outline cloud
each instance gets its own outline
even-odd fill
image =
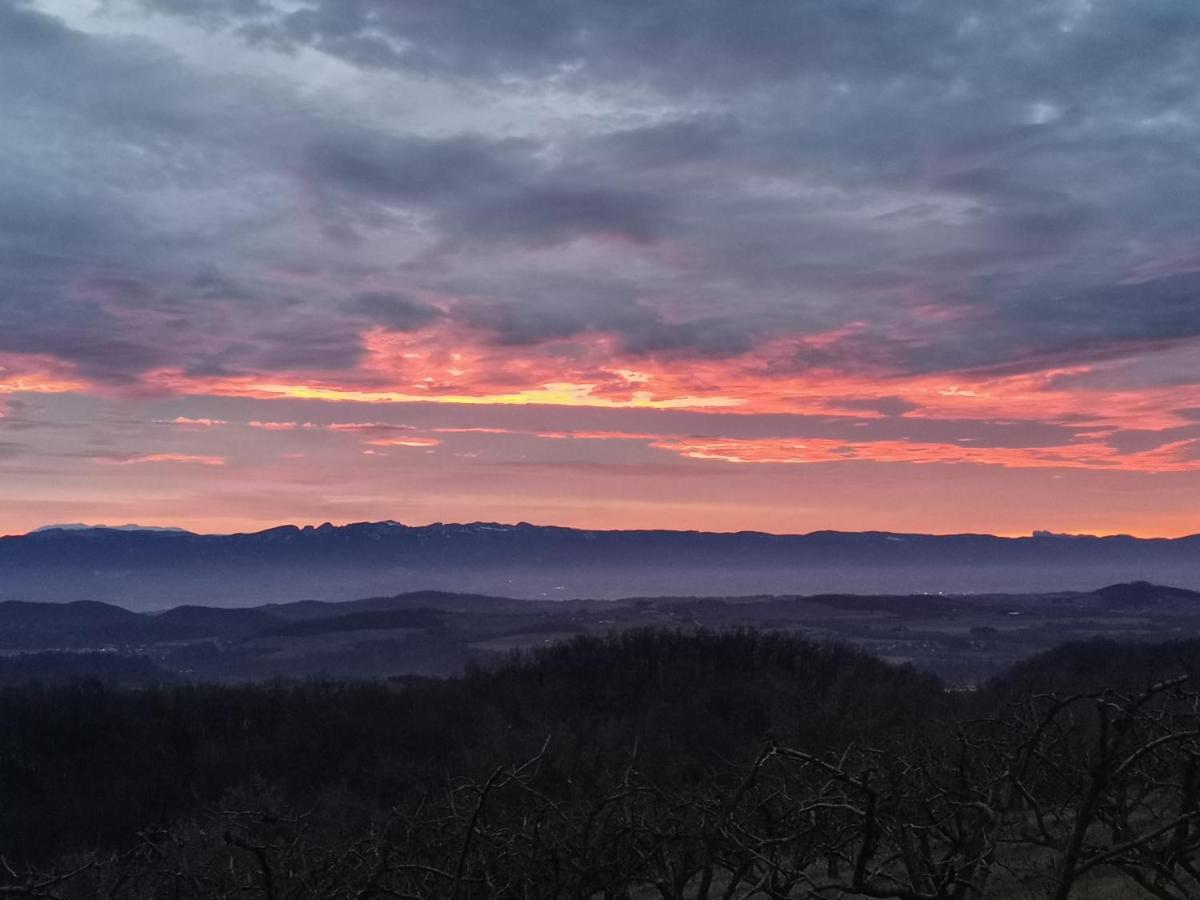
[[[179,453],[149,453],[147,454],[116,454],[94,457],[93,462],[106,465],[128,466],[148,464],[176,464],[210,466],[224,466],[228,460],[221,456]]]
[[[382,437],[369,439],[366,444],[377,447],[395,447],[428,448],[437,446],[442,443],[440,439],[428,437]]]
[[[157,423],[174,425],[183,427],[204,428],[210,428],[229,424],[226,420],[207,418],[194,418],[179,416],[170,420],[156,420]]]
[[[531,166],[530,155],[535,146],[521,142],[489,140],[479,136],[467,135],[438,139],[408,136],[399,137],[369,130],[346,131],[335,138],[320,139],[308,148],[308,158],[311,174],[325,181],[368,196],[422,203],[468,198],[481,190],[518,181]]]
[[[634,355],[679,353],[686,356],[703,356],[710,357],[733,356],[749,352],[754,346],[754,335],[748,333],[745,326],[733,319],[713,318],[709,319],[695,319],[680,323],[655,322],[638,333],[626,335],[625,346]]]
[[[638,81],[653,77],[672,87],[685,88],[684,72],[700,83],[738,87],[757,80],[848,68],[883,74],[896,67],[917,68],[931,75],[941,72],[944,60],[923,56],[922,47],[929,41],[954,39],[954,30],[966,15],[988,11],[984,4],[964,4],[963,12],[940,9],[937,4],[878,5],[846,11],[762,2],[731,9],[720,3],[683,4],[669,0],[601,8],[580,0],[557,3],[540,0],[519,0],[496,10],[469,3],[444,4],[434,9],[419,3],[378,0],[347,5],[330,0],[311,0],[302,4],[256,5],[238,15],[222,4],[230,22],[251,40],[270,40],[284,46],[308,45],[359,66],[404,68],[428,74],[490,79],[505,76],[535,79],[551,76]],[[149,7],[181,12],[179,3],[150,1]],[[183,12],[214,18],[202,4]]]
[[[393,432],[403,432],[415,430],[414,426],[408,425],[371,422],[347,422],[343,423],[332,423],[324,427],[330,432],[344,432],[364,434],[385,434]]]
[[[302,423],[289,421],[270,421],[252,420],[247,423],[248,427],[265,431],[280,431],[313,430],[319,427],[315,423],[307,422]]]
[[[330,204],[324,214],[368,228],[385,220],[380,211],[395,204],[426,217],[452,244],[551,245],[590,235],[613,235],[639,242],[655,240],[669,229],[670,221],[663,195],[614,183],[598,183],[601,173],[581,173],[545,160],[544,146],[531,140],[497,139],[471,134],[434,138],[392,135],[365,129],[345,129],[335,138],[320,138],[308,149],[308,173],[326,191]]]
[[[363,352],[360,333],[352,324],[314,319],[310,321],[293,321],[280,326],[271,326],[253,333],[249,338],[253,348],[244,355],[243,365],[262,371],[324,369],[351,369],[362,358]]]
[[[763,3],[731,11],[714,2],[685,7],[665,0],[604,11],[588,3],[518,0],[482,17],[467,4],[256,2],[146,5],[245,43],[245,67],[261,59],[263,78],[229,79],[188,66],[154,44],[178,33],[148,28],[140,39],[88,33],[21,5],[2,7],[14,51],[7,82],[40,111],[5,139],[20,178],[5,190],[14,219],[0,246],[21,274],[0,306],[5,346],[67,359],[88,379],[128,386],[172,361],[195,373],[354,369],[362,359],[359,323],[411,332],[449,315],[515,345],[610,332],[629,356],[718,357],[754,352],[769,335],[814,333],[866,322],[857,334],[794,359],[796,369],[876,367],[910,374],[1005,365],[1035,367],[1057,353],[1084,360],[1138,352],[1143,342],[1195,336],[1194,307],[1159,295],[1182,287],[1129,280],[1164,260],[1186,260],[1200,181],[1189,161],[1187,123],[1197,93],[1178,77],[1195,57],[1196,15],[1183,4],[1162,0],[1132,9],[1018,2],[1002,15],[989,4],[916,3],[859,10]],[[370,72],[418,73],[437,100],[410,102],[403,117],[375,112],[385,87],[299,96],[265,74],[304,64],[278,52],[304,47]],[[65,65],[88,91],[87,103],[39,75]],[[79,272],[67,259],[91,261],[86,302],[67,295]],[[87,148],[88,172],[81,154],[52,159],[36,152],[53,135],[58,146]],[[150,71],[154,90],[121,90]],[[205,187],[204,203],[189,202],[191,185]],[[1126,303],[1125,288],[1155,302]]]
[[[823,454],[966,457],[1001,468],[1095,445],[1095,471],[1119,469],[1138,456],[1141,472],[1190,453],[1200,382],[1200,11],[1186,0],[1080,4],[1072,1],[845,3],[597,2],[427,3],[416,0],[112,0],[85,14],[75,2],[0,0],[0,396],[62,397],[63,418],[95,447],[126,446],[134,427],[94,412],[103,401],[160,404],[137,421],[330,423],[347,402],[387,438],[384,409],[402,402],[430,429],[505,427],[455,418],[452,409],[528,406],[646,416],[637,423],[579,428],[543,421],[526,432],[662,434],[718,441],[832,440]],[[681,410],[721,412],[721,424],[678,435],[660,424]],[[782,445],[714,445],[714,452],[748,457],[786,451]],[[805,427],[773,432],[775,416],[805,416]],[[209,428],[204,453],[235,432]]]
[[[368,291],[357,294],[343,306],[349,312],[361,315],[371,323],[395,331],[412,331],[429,324],[444,314],[437,306],[398,294],[374,291]]]
[[[998,448],[904,441],[848,442],[823,439],[746,441],[719,438],[707,439],[698,438],[678,440],[658,439],[651,445],[693,459],[738,463],[783,465],[866,461],[883,463],[932,464],[970,464],[1011,468],[1051,468],[1154,473],[1200,471],[1200,457],[1195,453],[1200,440],[1195,438],[1162,444],[1140,452],[1122,453],[1110,445],[1101,443],[1080,443],[1057,446],[1024,448]]]

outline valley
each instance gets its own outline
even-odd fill
[[[1133,581],[1091,591],[1014,594],[939,595],[935,594],[841,594],[698,597],[676,596],[538,601],[479,594],[421,591],[342,602],[303,601],[236,608],[180,606],[156,613],[137,613],[112,604],[87,601],[59,604],[11,601],[0,603],[0,677],[54,676],[58,667],[74,675],[93,670],[112,676],[118,658],[141,657],[164,679],[232,682],[287,677],[370,679],[411,676],[442,677],[460,674],[469,666],[490,667],[512,654],[582,635],[600,636],[645,628],[687,631],[749,628],[793,634],[813,641],[851,643],[891,663],[910,664],[934,673],[952,687],[972,688],[1023,658],[1065,642],[1102,637],[1140,641],[1176,639],[1200,635],[1200,592]],[[125,677],[137,681],[148,677],[144,667],[133,666]]]

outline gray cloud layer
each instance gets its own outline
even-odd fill
[[[406,332],[449,318],[513,347],[592,333],[611,333],[630,356],[728,358],[774,336],[854,329],[843,342],[798,355],[793,366],[919,372],[1035,367],[1047,361],[1111,359],[1200,337],[1200,133],[1200,8],[1190,0],[798,3],[340,0],[106,3],[94,18],[36,4],[0,0],[0,350],[60,357],[91,379],[121,386],[166,365],[197,374],[354,367],[365,324]],[[201,66],[186,52],[190,34],[237,50],[238,74]]]

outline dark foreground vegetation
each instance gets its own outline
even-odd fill
[[[648,630],[574,639],[453,680],[409,679],[384,683],[289,682],[232,686],[176,684],[130,688],[74,679],[0,686],[0,896],[77,898],[658,897],[861,897],[933,900],[981,897],[1151,897],[1180,900],[1200,894],[1200,699],[1189,677],[1200,671],[1200,641],[1133,645],[1095,642],[1065,646],[1024,663],[975,692],[950,692],[929,674],[885,664],[857,649],[750,631],[684,633]]]

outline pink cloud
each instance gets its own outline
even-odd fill
[[[1200,441],[1194,439],[1173,442],[1145,451],[1124,454],[1104,443],[1083,443],[1041,447],[982,447],[957,444],[894,440],[859,442],[824,439],[775,439],[674,438],[655,440],[651,446],[696,459],[748,464],[802,464],[859,461],[922,464],[968,463],[1013,468],[1062,468],[1141,472],[1146,473],[1191,471],[1200,470],[1200,459],[1192,454]]]
[[[209,418],[192,418],[179,416],[170,420],[155,420],[156,424],[167,424],[185,427],[207,428],[225,425],[229,423],[225,420]]]
[[[426,448],[441,445],[441,440],[436,438],[422,437],[396,437],[394,438],[376,438],[365,442],[371,446],[384,447],[403,447]]]
[[[133,465],[163,463],[192,464],[208,466],[224,466],[227,460],[220,456],[170,453],[155,453],[129,456],[98,457],[94,458],[93,462],[106,465]]]
[[[296,422],[281,422],[253,420],[246,423],[249,427],[262,430],[271,431],[291,431],[299,429],[311,430],[318,429],[319,426],[311,422],[300,423]]]
[[[373,422],[334,423],[324,427],[328,430],[334,432],[366,433],[400,431],[411,431],[416,429],[412,426]]]
[[[507,428],[491,427],[438,427],[430,429],[436,433],[455,434],[513,434],[526,433]]]

